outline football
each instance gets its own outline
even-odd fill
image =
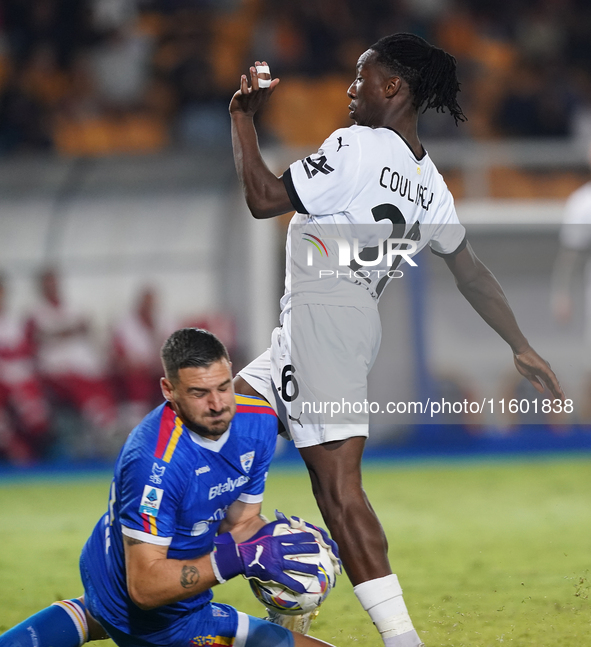
[[[297,593],[278,583],[272,582],[263,582],[253,579],[249,579],[251,588],[256,598],[266,607],[282,614],[297,615],[308,613],[314,610],[324,601],[335,584],[336,576],[334,557],[318,532],[316,542],[320,549],[319,553],[299,557],[295,556],[288,558],[297,561],[316,564],[318,568],[318,576],[311,576],[289,572],[289,575],[304,585],[307,591],[303,594]],[[310,531],[310,528],[300,526],[294,527],[284,523],[276,525],[273,536]]]

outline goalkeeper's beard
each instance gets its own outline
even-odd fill
[[[219,411],[215,411],[205,415],[202,424],[190,418],[185,415],[181,415],[184,423],[187,428],[201,436],[216,439],[223,435],[229,428],[233,415],[230,407],[226,407]],[[211,419],[211,424],[207,424],[207,419]]]

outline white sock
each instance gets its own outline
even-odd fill
[[[364,582],[354,587],[354,591],[362,606],[367,612],[381,635],[386,647],[416,647],[421,644],[407,610],[397,576],[393,574],[385,577]]]

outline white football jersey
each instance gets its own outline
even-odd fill
[[[589,249],[591,246],[591,182],[588,182],[571,194],[566,203],[563,223],[560,234],[560,240],[563,246],[573,250],[582,251]]]
[[[443,255],[459,252],[465,245],[465,230],[458,220],[451,194],[428,154],[417,160],[406,140],[389,128],[372,128],[354,125],[334,132],[323,144],[317,153],[296,162],[283,174],[283,181],[296,212],[289,226],[287,241],[286,289],[281,304],[284,313],[295,303],[316,303],[376,307],[385,286],[392,278],[399,278],[404,274],[398,267],[405,262],[404,272],[412,272],[412,257],[428,243],[434,252]]]

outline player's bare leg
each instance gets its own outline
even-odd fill
[[[264,399],[253,387],[240,376],[236,376],[233,380],[233,382],[235,393],[243,395],[256,397]]]
[[[308,468],[314,493],[320,510],[333,538],[337,542],[344,567],[353,585],[392,574],[387,555],[388,546],[386,538],[380,523],[362,488],[361,481],[361,458],[366,438],[356,437],[347,440],[299,449]],[[233,380],[236,393],[258,397],[263,397],[241,377],[237,376]]]
[[[361,462],[365,441],[364,437],[355,437],[350,439],[299,449],[308,469],[314,494],[324,520],[338,546],[343,565],[355,589],[356,595],[378,629],[387,647],[419,647],[422,643],[413,627],[402,597],[402,592],[397,579],[392,573],[388,558],[388,544],[381,525],[362,487]],[[248,396],[263,397],[238,375],[234,380],[235,391]]]
[[[387,647],[418,647],[421,643],[408,614],[396,576],[392,574],[387,554],[388,548],[387,540],[380,523],[362,487],[361,460],[365,443],[365,437],[354,437],[349,439],[299,449],[308,469],[315,497],[324,520],[338,546],[343,565],[355,589],[355,593],[378,629]]]
[[[365,437],[356,437],[345,440],[299,449],[309,471],[313,492],[320,510],[333,538],[337,542],[343,565],[353,585],[359,584],[365,581],[386,576],[392,573],[387,556],[388,544],[381,525],[362,487],[360,465],[365,442]]]

